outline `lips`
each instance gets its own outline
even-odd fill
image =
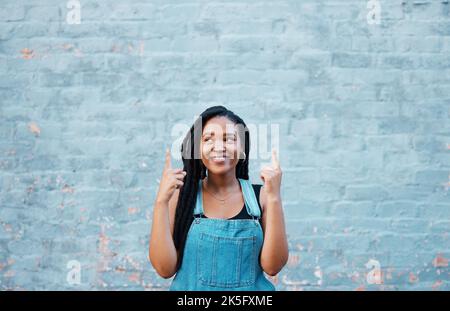
[[[215,157],[211,157],[210,160],[215,163],[224,163],[225,161],[228,157],[222,156],[213,156]]]

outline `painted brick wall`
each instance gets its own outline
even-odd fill
[[[273,281],[280,290],[449,290],[450,226],[450,3],[446,0],[297,0],[264,1],[128,0],[111,1],[1,0],[0,13],[0,289],[94,289],[165,290],[171,281],[159,278],[146,258],[152,211],[165,150],[182,133],[176,124],[190,126],[195,116],[212,104],[224,104],[255,126],[252,135],[265,136],[264,127],[279,126],[280,158],[283,171],[283,196],[290,248],[290,262]],[[258,171],[263,154],[252,149],[252,181],[259,182]]]

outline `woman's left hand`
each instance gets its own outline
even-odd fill
[[[260,176],[263,181],[266,195],[268,199],[280,199],[280,192],[282,172],[280,166],[277,155],[276,150],[272,148],[272,156],[271,165],[266,165],[261,169]]]

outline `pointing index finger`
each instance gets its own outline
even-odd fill
[[[166,168],[171,168],[171,155],[169,150],[167,147],[165,157],[165,168],[168,169]]]
[[[272,149],[272,164],[274,168],[278,168],[279,166],[279,162],[276,149]]]

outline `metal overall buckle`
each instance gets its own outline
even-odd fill
[[[194,220],[197,225],[198,223],[199,225],[200,221],[201,216],[197,217],[194,215],[193,218],[194,216]]]

